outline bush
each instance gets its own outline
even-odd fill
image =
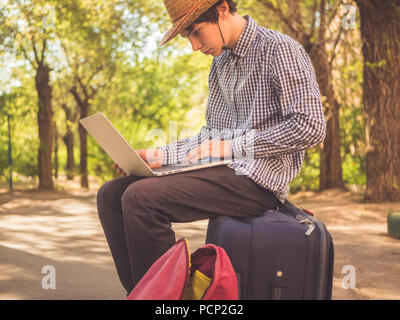
[[[400,212],[396,212],[398,213],[392,213],[388,214],[387,219],[387,224],[388,234],[393,237],[400,238]]]

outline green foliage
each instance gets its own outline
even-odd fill
[[[13,171],[28,177],[34,177],[38,175],[37,162],[38,137],[35,114],[34,112],[35,106],[35,97],[29,94],[29,91],[18,88],[9,94],[3,93],[0,97],[2,106],[0,110],[0,181],[6,181],[9,177],[9,163],[8,150],[9,138],[7,113],[10,117],[12,152],[13,163],[12,166]],[[25,83],[25,89],[29,87],[29,83]]]
[[[366,182],[365,167],[365,158],[359,159],[355,157],[348,153],[342,156],[342,161],[343,179],[346,185],[357,185],[364,186]]]
[[[387,219],[387,226],[388,234],[393,237],[400,238],[400,213],[398,212],[392,212],[388,214]]]
[[[300,191],[306,191],[310,190],[314,191],[318,190],[319,186],[319,166],[320,156],[318,148],[314,148],[306,151],[305,157],[302,168],[296,178],[291,181],[290,186],[290,193],[296,193]]]
[[[361,100],[362,98],[362,83],[363,67],[362,60],[357,59],[358,54],[353,43],[357,39],[355,34],[352,38],[345,42],[342,55],[343,55],[342,63],[337,65],[340,71],[335,81],[336,90],[338,94],[338,99],[340,103],[341,153],[343,177],[345,184],[350,185],[365,185],[366,181],[365,170],[365,134],[364,117]]]

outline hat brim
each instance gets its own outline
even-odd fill
[[[189,12],[173,24],[173,26],[163,37],[158,46],[162,46],[164,45],[175,37],[191,24],[199,17],[216,3],[220,0],[203,0]]]

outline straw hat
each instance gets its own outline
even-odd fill
[[[164,0],[164,4],[171,19],[173,24],[172,28],[165,34],[160,43],[160,46],[162,46],[168,42],[190,25],[199,17],[210,8],[220,0]]]

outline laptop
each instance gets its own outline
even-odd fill
[[[196,163],[192,164],[188,163],[164,166],[157,168],[150,168],[147,164],[130,145],[106,117],[103,113],[97,113],[97,114],[78,120],[81,124],[91,135],[118,166],[128,175],[132,175],[146,177],[161,176],[179,173],[193,170],[197,170],[210,167],[224,165],[232,162],[232,160],[223,160],[219,158],[208,158],[200,160]]]

